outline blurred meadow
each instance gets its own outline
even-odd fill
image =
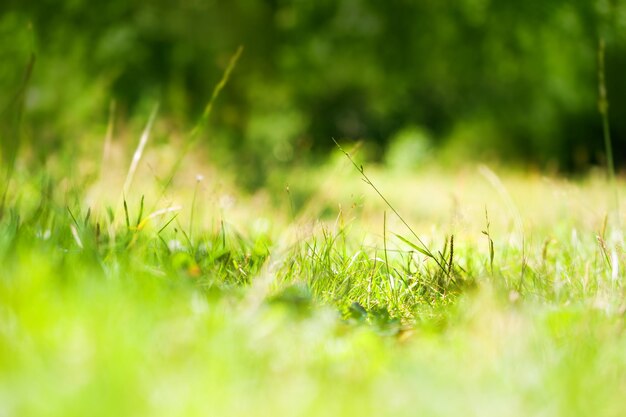
[[[626,6],[616,1],[502,1],[356,0],[110,1],[106,3],[2,0],[0,18],[0,416],[414,416],[622,416],[626,411],[626,310],[624,232],[626,137]]]

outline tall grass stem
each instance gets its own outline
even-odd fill
[[[606,44],[604,38],[600,38],[598,46],[598,109],[601,116],[607,168],[607,172],[610,184],[613,189],[614,197],[614,215],[617,228],[621,228],[619,217],[619,195],[616,183],[616,177],[611,136],[610,130],[609,109],[609,103],[606,82],[606,67],[605,63],[606,49]]]

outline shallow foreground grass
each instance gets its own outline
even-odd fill
[[[626,352],[623,239],[618,219],[610,217],[612,192],[602,179],[593,176],[577,182],[531,174],[519,175],[482,167],[467,167],[451,173],[432,170],[410,174],[374,168],[367,173],[434,255],[424,255],[412,235],[339,153],[322,168],[299,171],[285,177],[283,183],[251,195],[239,194],[223,174],[191,163],[165,191],[157,169],[162,154],[148,155],[127,195],[122,192],[124,165],[108,164],[105,175],[63,177],[52,168],[39,175],[16,170],[0,225],[0,416],[63,415],[298,416],[329,415],[622,416],[626,411]]]

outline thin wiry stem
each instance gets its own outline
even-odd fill
[[[614,191],[614,199],[616,218],[619,228],[619,198],[618,191],[615,180],[615,170],[610,130],[609,111],[609,104],[606,85],[605,53],[606,47],[604,39],[600,37],[598,49],[598,91],[599,95],[598,102],[598,109],[602,119],[603,132],[606,158],[607,160],[607,168],[609,180]]]
[[[197,123],[188,135],[188,138],[185,145],[178,155],[162,188],[159,199],[163,197],[171,184],[185,157],[188,153],[196,144],[200,133],[206,126],[214,105],[220,93],[229,81],[231,74],[234,70],[243,52],[243,46],[239,46],[237,50],[230,60],[229,63],[220,80],[216,85],[212,93],[212,95],[204,110],[202,115]]]
[[[336,140],[332,138],[333,141],[342,153],[349,159],[352,164],[360,173],[363,181],[371,187],[405,226],[421,246],[416,247],[420,252],[433,259],[442,270],[447,274],[447,269],[430,250],[404,218],[400,214],[370,179],[365,173],[362,165],[357,164],[347,151],[344,150]]]
[[[155,106],[143,131],[138,145],[133,156],[126,179],[124,184],[123,191],[123,195],[128,195],[128,192],[134,178],[134,176],[140,161],[143,155],[144,150],[147,143],[158,111],[159,106],[158,103]]]

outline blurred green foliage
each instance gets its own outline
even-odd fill
[[[236,48],[242,44],[246,51],[217,104],[205,142],[238,155],[240,165],[252,173],[322,153],[332,147],[331,137],[365,140],[378,156],[395,137],[405,142],[409,130],[427,131],[430,143],[419,143],[420,150],[450,145],[461,157],[491,154],[569,170],[603,162],[600,118],[597,113],[597,45],[600,37],[607,39],[607,75],[616,159],[626,158],[626,5],[613,0],[530,0],[525,2],[482,0],[291,0],[197,0],[165,1],[113,0],[96,4],[87,0],[41,1],[4,0],[0,9],[0,106],[5,109],[17,90],[32,52],[38,59],[25,96],[26,117],[22,131],[43,159],[52,150],[82,139],[84,128],[105,122],[110,101],[116,100],[121,117],[145,116],[156,100],[162,103],[161,115],[181,127],[196,121]],[[408,141],[390,149],[412,149]],[[424,154],[413,157],[418,164]]]

